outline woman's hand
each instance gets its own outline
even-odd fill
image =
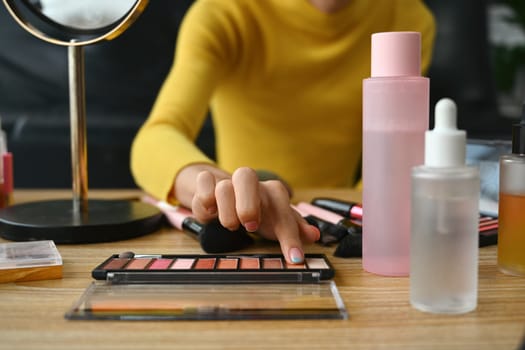
[[[320,234],[317,228],[307,223],[290,205],[289,192],[286,186],[280,180],[259,181],[256,172],[252,169],[245,167],[239,168],[229,177],[227,173],[210,165],[190,165],[182,170],[177,177],[175,188],[175,194],[182,204],[191,208],[197,220],[206,222],[217,217],[223,226],[231,230],[236,230],[241,224],[248,231],[253,232],[257,231],[263,237],[279,241],[283,254],[289,263],[301,263],[304,259],[304,254],[302,248],[302,243],[311,243],[319,239]],[[188,183],[193,176],[193,185],[188,187],[182,183]]]

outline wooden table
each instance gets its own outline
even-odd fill
[[[496,264],[496,246],[481,248],[479,266],[479,303],[476,311],[462,315],[438,315],[423,313],[412,308],[409,303],[409,279],[378,276],[364,272],[359,258],[336,258],[332,256],[334,249],[315,245],[306,247],[307,252],[327,254],[337,271],[335,280],[350,315],[349,320],[258,321],[67,321],[63,315],[91,282],[90,270],[112,254],[129,250],[146,253],[201,253],[198,243],[175,229],[166,228],[152,234],[130,240],[111,243],[82,245],[58,245],[64,264],[63,279],[55,280],[0,284],[0,349],[210,349],[260,349],[267,348],[290,349],[330,349],[334,348],[365,349],[516,349],[525,333],[525,278],[507,276],[497,271]],[[359,200],[359,193],[343,190],[311,190],[296,193],[295,200],[308,200],[314,196],[329,195],[337,198]],[[39,199],[68,198],[69,191],[19,191],[14,194],[17,202]],[[90,197],[116,198],[137,196],[139,191],[91,191]],[[276,246],[250,248],[244,252],[280,252]]]

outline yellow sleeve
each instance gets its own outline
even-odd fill
[[[192,163],[214,163],[195,146],[194,142],[204,121],[213,90],[227,70],[232,58],[229,52],[231,36],[226,29],[225,22],[229,19],[222,15],[220,9],[197,1],[190,9],[181,24],[174,63],[159,93],[150,115],[135,137],[131,150],[131,170],[136,182],[143,190],[160,199],[167,199],[173,187],[174,180],[178,172],[185,166]]]

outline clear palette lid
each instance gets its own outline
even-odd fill
[[[43,241],[13,242],[0,244],[0,269],[7,269],[24,268],[44,266],[62,265],[62,258],[53,241],[49,240]]]
[[[93,282],[81,297],[64,316],[68,319],[79,320],[85,319],[140,320],[235,320],[258,319],[344,319],[348,317],[347,313],[334,281],[324,283],[306,284],[193,284],[114,284],[102,282]]]

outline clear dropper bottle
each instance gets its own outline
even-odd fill
[[[410,263],[410,301],[413,307],[422,311],[437,313],[463,313],[475,309],[477,305],[478,261],[478,233],[480,180],[478,167],[465,166],[466,142],[466,132],[456,128],[456,104],[450,99],[441,99],[435,106],[435,128],[425,133],[425,164],[412,169],[412,193]]]

